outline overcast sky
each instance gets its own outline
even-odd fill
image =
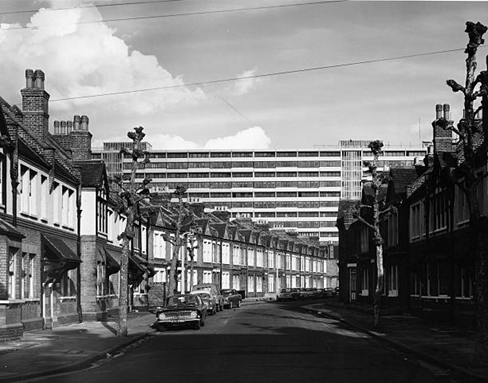
[[[317,145],[336,145],[340,139],[379,139],[391,145],[418,145],[420,141],[432,139],[431,123],[435,116],[435,103],[450,103],[455,121],[460,118],[462,97],[451,92],[444,82],[450,77],[464,84],[466,34],[464,30],[466,20],[488,24],[488,3],[484,2],[325,1],[313,0],[179,0],[142,1],[136,5],[119,5],[130,0],[99,1],[63,0],[42,1],[28,0],[1,0],[0,5],[0,95],[11,104],[20,104],[20,89],[25,86],[25,69],[42,69],[46,75],[46,89],[51,96],[50,112],[51,126],[54,120],[71,120],[75,114],[88,116],[95,146],[110,140],[127,140],[126,133],[136,126],[144,126],[146,138],[155,148],[251,148],[312,148]],[[484,69],[488,51],[484,45],[478,53],[479,68]],[[447,53],[425,54],[453,50]]]

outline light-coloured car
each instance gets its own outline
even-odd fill
[[[214,298],[215,296],[216,304],[216,311],[222,311],[224,308],[224,300],[217,285],[218,284],[210,283],[203,283],[201,284],[197,284],[192,287],[192,292],[197,291],[206,291],[210,293]]]
[[[277,297],[277,301],[294,300],[298,299],[299,297],[299,292],[297,288],[282,288],[278,294]]]
[[[207,311],[210,315],[214,315],[217,311],[217,303],[215,297],[210,294],[209,292],[205,291],[195,290],[197,291],[193,291],[189,294],[201,296],[200,297],[204,303],[207,307]]]

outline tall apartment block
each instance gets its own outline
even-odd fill
[[[301,236],[318,237],[323,244],[338,244],[338,233],[335,223],[340,199],[360,199],[362,189],[361,180],[365,177],[363,161],[373,158],[366,140],[343,140],[336,146],[326,146],[310,149],[270,150],[157,150],[146,144],[145,150],[149,151],[150,162],[138,171],[136,180],[141,181],[145,177],[153,179],[150,185],[153,192],[173,191],[178,185],[186,186],[189,201],[203,202],[208,210],[228,210],[232,217],[249,217],[256,221],[269,224],[270,228],[296,232]],[[385,145],[383,154],[380,158],[380,170],[398,166],[413,166],[416,159],[425,157],[427,150],[427,143],[413,147],[396,147]],[[109,173],[129,178],[132,159],[119,154],[119,150],[130,143],[110,142],[104,144],[103,149],[93,149],[93,157],[105,160]]]

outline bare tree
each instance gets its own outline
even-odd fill
[[[143,127],[135,127],[133,132],[128,132],[128,137],[133,141],[132,146],[132,150],[122,149],[120,153],[126,155],[130,155],[132,159],[131,175],[128,185],[124,183],[122,178],[118,178],[113,180],[118,186],[118,190],[116,204],[116,209],[118,213],[126,217],[126,223],[125,230],[119,235],[118,239],[122,239],[122,253],[120,265],[119,307],[117,337],[126,337],[128,334],[127,322],[128,300],[128,282],[130,247],[131,242],[135,235],[135,225],[138,215],[138,204],[149,196],[149,191],[146,186],[152,180],[144,179],[141,185],[137,186],[135,180],[137,170],[139,166],[139,160],[144,159],[144,162],[149,162],[147,152],[143,151],[140,144],[145,136],[143,132]]]
[[[371,173],[372,179],[370,184],[373,193],[371,205],[358,204],[353,207],[353,217],[372,230],[373,236],[373,241],[375,248],[376,280],[375,292],[373,298],[373,321],[374,327],[378,327],[380,323],[381,299],[384,283],[384,268],[383,245],[383,240],[380,229],[380,216],[385,211],[380,210],[379,192],[382,185],[387,184],[388,178],[384,173],[378,173],[378,160],[383,144],[380,140],[370,142],[368,146],[371,150],[373,154],[373,162],[364,161],[364,165],[368,167],[368,171]],[[363,209],[372,210],[372,219],[368,220],[361,213]]]
[[[476,349],[474,363],[479,364],[488,358],[488,272],[487,247],[488,224],[487,217],[483,215],[479,191],[481,183],[487,176],[486,170],[488,141],[488,71],[482,71],[479,75],[475,76],[477,66],[476,55],[478,47],[484,43],[483,36],[488,28],[480,23],[467,22],[465,31],[470,38],[465,51],[467,55],[466,62],[466,77],[464,87],[451,79],[447,81],[447,85],[455,92],[462,92],[464,99],[464,117],[458,122],[457,127],[453,127],[453,122],[440,117],[433,122],[433,126],[454,131],[458,136],[463,158],[456,168],[454,179],[456,183],[465,194],[468,203],[470,216],[469,226],[471,230],[473,251],[475,255],[475,284],[476,324],[479,336]],[[475,109],[475,100],[482,98],[481,106]],[[477,116],[482,109],[482,124]]]

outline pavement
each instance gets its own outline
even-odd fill
[[[145,337],[150,336],[155,331],[150,327],[156,317],[144,309],[128,314],[128,337],[120,338],[116,336],[117,322],[85,322],[57,327],[51,330],[37,330],[26,332],[21,340],[0,343],[0,383],[21,381],[66,372],[71,372],[85,368],[95,363],[110,359],[143,341]],[[476,367],[472,366],[472,358],[476,338],[475,333],[454,328],[428,326],[418,318],[409,315],[385,314],[381,317],[381,329],[374,329],[372,325],[372,315],[368,307],[342,304],[335,299],[327,299],[320,302],[315,301],[304,305],[304,309],[319,316],[330,317],[386,343],[390,346],[412,355],[426,362],[460,374],[464,377],[463,381],[478,382],[488,382],[488,366]],[[258,299],[248,298],[243,301],[244,305],[268,302],[272,299]]]
[[[462,381],[477,382],[488,382],[488,363],[477,367],[473,363],[473,358],[476,342],[476,332],[445,325],[431,325],[426,323],[420,318],[407,314],[389,313],[385,311],[380,318],[380,324],[376,329],[373,325],[373,315],[371,305],[357,304],[343,304],[333,297],[322,302],[304,306],[303,308],[313,312],[317,315],[332,318],[339,321],[352,328],[368,334],[372,337],[385,342],[390,346],[413,356],[420,360],[453,373],[463,378]]]

